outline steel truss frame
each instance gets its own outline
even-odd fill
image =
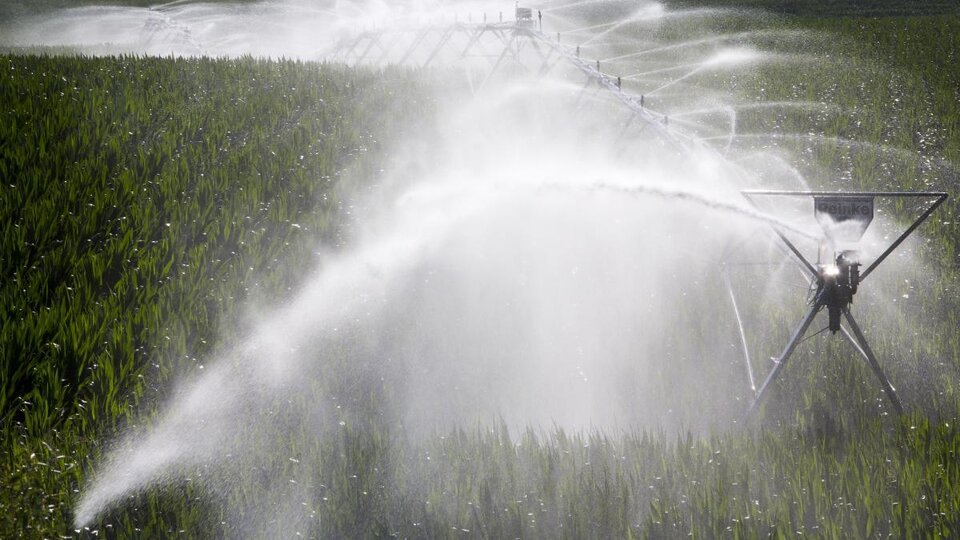
[[[562,45],[559,32],[554,38],[532,27],[521,26],[511,22],[495,23],[456,23],[449,25],[436,25],[413,28],[394,28],[361,32],[352,38],[342,38],[325,57],[350,64],[369,62],[376,64],[390,63],[409,64],[416,58],[426,58],[418,67],[427,67],[436,61],[446,49],[450,49],[456,36],[465,38],[466,44],[456,57],[481,56],[490,58],[491,66],[481,80],[480,89],[507,63],[511,62],[529,72],[544,76],[563,62],[583,75],[585,82],[576,99],[576,107],[591,89],[595,92],[605,92],[627,109],[629,116],[625,119],[620,138],[625,135],[638,118],[647,127],[653,128],[663,140],[680,148],[687,148],[692,142],[680,133],[667,129],[666,115],[644,106],[641,97],[623,89],[618,83],[616,76],[603,74],[598,63],[581,59],[576,48]],[[526,66],[520,52],[528,46],[536,53],[536,66]],[[391,56],[391,51],[408,43],[399,57]],[[388,46],[384,42],[388,37],[393,38]]]

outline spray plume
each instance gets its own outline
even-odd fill
[[[500,421],[512,427],[557,425],[574,429],[658,426],[703,428],[738,412],[750,388],[718,389],[696,375],[729,369],[736,352],[716,350],[733,336],[702,321],[729,319],[734,313],[712,301],[719,282],[714,269],[731,244],[774,226],[802,238],[819,239],[816,225],[749,207],[738,192],[761,181],[779,187],[803,187],[803,176],[772,153],[729,153],[736,136],[736,98],[718,89],[697,86],[698,76],[724,70],[747,70],[775,56],[739,43],[746,35],[693,35],[685,44],[659,40],[658,25],[722,16],[717,10],[670,11],[661,4],[592,0],[544,5],[544,23],[583,38],[579,56],[609,59],[606,69],[639,76],[622,90],[655,95],[633,114],[607,92],[584,92],[576,63],[566,63],[546,76],[503,75],[477,85],[487,59],[449,61],[456,79],[468,82],[436,91],[440,110],[433,133],[397,146],[391,196],[361,203],[352,241],[305,277],[298,294],[284,305],[252,314],[251,332],[210,362],[204,374],[183,383],[152,428],[117,441],[75,509],[77,527],[85,526],[125,498],[152,485],[197,478],[209,493],[232,500],[232,515],[248,524],[248,536],[287,536],[310,529],[312,516],[300,508],[317,470],[290,455],[291,441],[302,446],[335,430],[387,424],[411,434]],[[418,28],[473,19],[512,12],[513,3],[283,2],[233,4],[177,2],[146,8],[82,7],[20,17],[2,32],[4,46],[64,46],[80,52],[231,56],[246,55],[319,59],[350,35],[372,28]],[[264,480],[272,504],[257,504],[234,497],[242,468],[281,466],[291,481]],[[376,407],[357,403],[362,393],[376,394]]]

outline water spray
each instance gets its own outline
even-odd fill
[[[737,135],[735,111],[721,152],[687,128],[715,128],[687,120],[692,113],[671,106],[664,84],[687,90],[701,71],[754,63],[760,55],[751,49],[715,49],[757,32],[605,51],[589,28],[616,29],[645,18],[672,18],[659,6],[623,21],[596,25],[593,20],[580,21],[583,27],[545,33],[540,11],[516,5],[512,22],[501,12],[480,18],[439,16],[453,24],[379,24],[397,17],[357,9],[354,18],[328,23],[328,13],[316,13],[305,22],[298,20],[295,55],[357,64],[463,68],[482,82],[470,86],[478,100],[461,97],[444,122],[468,108],[467,118],[440,137],[451,145],[432,144],[427,164],[410,176],[427,181],[407,187],[386,211],[358,213],[368,221],[353,244],[329,260],[287,307],[263,315],[255,333],[236,348],[244,362],[230,363],[232,351],[223,352],[211,374],[190,383],[189,399],[173,403],[146,437],[130,438],[129,453],[115,452],[84,493],[76,520],[82,525],[131,494],[159,482],[172,482],[185,467],[220,460],[220,450],[246,446],[230,429],[264,420],[253,414],[236,417],[221,411],[228,404],[254,413],[296,384],[315,375],[330,334],[341,326],[364,323],[393,316],[387,333],[400,334],[405,323],[416,327],[409,337],[377,341],[372,357],[394,360],[409,346],[417,368],[411,396],[422,401],[389,405],[460,421],[456,383],[482,371],[490,357],[506,359],[490,368],[497,376],[470,380],[479,396],[466,409],[474,414],[490,404],[514,414],[509,422],[581,427],[598,423],[666,418],[656,396],[618,400],[611,391],[645,377],[643,361],[664,362],[676,342],[689,345],[676,359],[704,355],[686,334],[669,343],[670,317],[703,317],[710,301],[699,282],[716,261],[706,231],[726,238],[746,224],[770,227],[814,290],[808,312],[758,391],[736,296],[726,274],[752,391],[751,415],[820,311],[829,313],[829,329],[846,337],[876,372],[896,409],[903,408],[850,311],[855,297],[871,271],[942,203],[947,194],[792,192],[791,196],[813,197],[822,230],[811,231],[736,198],[738,188],[758,177],[724,155]],[[176,54],[277,55],[287,51],[264,38],[263,49],[243,50],[252,41],[218,35],[205,4],[193,11],[170,4],[160,17],[147,10],[122,11],[132,19],[148,17],[148,38],[160,40],[175,28],[191,38]],[[841,245],[846,230],[867,230],[875,196],[936,197],[932,206],[886,252],[865,267],[862,253]],[[483,107],[515,96],[516,86],[495,95],[493,83],[519,73],[540,84],[518,107]],[[697,62],[679,61],[677,67],[631,66],[628,61],[685,53],[701,45],[715,48]],[[523,115],[552,97],[549,90],[580,92],[575,103],[528,120]],[[822,243],[825,252],[811,263],[790,239],[800,237]],[[553,23],[578,5],[604,3],[594,0],[542,10]],[[549,155],[531,158],[539,128],[546,132]],[[714,108],[712,95],[690,94],[697,110]],[[246,508],[246,520],[277,513],[270,509]],[[197,418],[224,429],[197,443],[206,433]],[[502,115],[498,131],[478,132],[496,115]],[[679,79],[657,82],[656,76],[691,69]],[[601,152],[590,146],[606,134],[611,144]],[[464,376],[443,371],[462,358]],[[785,192],[746,192],[748,201]],[[655,80],[646,89],[630,72]],[[245,381],[238,391],[224,385],[222,380]],[[455,154],[456,168],[436,161]],[[350,25],[371,28],[354,34],[342,30]],[[567,79],[545,78],[565,67]],[[81,11],[83,25],[95,20],[89,11]],[[607,106],[607,116],[582,104]],[[692,395],[698,382],[688,378],[684,385]],[[718,335],[709,333],[702,343],[716,344]],[[446,282],[431,289],[437,271]],[[157,42],[145,52],[167,51]],[[635,416],[616,417],[621,406]],[[806,182],[795,170],[791,183]],[[226,396],[208,392],[220,387]]]
[[[840,332],[862,356],[877,377],[884,391],[897,413],[904,413],[901,400],[883,370],[851,310],[853,299],[863,281],[947,199],[947,192],[844,192],[745,190],[743,195],[754,204],[760,198],[781,197],[813,198],[815,218],[824,230],[824,239],[818,247],[818,260],[825,249],[830,258],[824,263],[810,261],[780,227],[773,225],[774,232],[804,272],[814,289],[814,293],[806,314],[794,331],[781,353],[774,361],[774,366],[758,389],[746,413],[747,419],[753,415],[765,396],[769,387],[778,377],[820,311],[826,310],[828,314],[828,325],[825,329],[833,333]],[[924,211],[878,256],[861,272],[860,253],[851,249],[836,249],[840,242],[858,242],[874,218],[874,202],[877,197],[893,199],[921,198],[930,201]],[[726,283],[733,304],[751,384],[754,389],[752,368],[743,326],[733,288],[728,279]],[[849,328],[843,326],[841,318],[845,319]]]

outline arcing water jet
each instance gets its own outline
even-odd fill
[[[809,235],[807,227],[745,207],[738,190],[761,183],[794,187],[800,172],[764,165],[763,150],[731,146],[740,134],[722,136],[726,155],[697,133],[736,130],[735,121],[681,116],[704,106],[735,110],[739,98],[676,66],[723,66],[734,72],[753,68],[723,52],[727,38],[694,35],[682,43],[660,40],[656,27],[689,17],[722,16],[722,12],[672,13],[658,4],[645,5],[629,25],[608,24],[587,6],[609,4],[602,0],[556,6],[558,30],[593,28],[618,41],[603,48],[595,32],[565,46],[568,64],[523,66],[523,55],[548,55],[542,41],[483,44],[469,60],[461,59],[469,42],[450,42],[422,55],[401,37],[377,55],[420,65],[443,54],[453,83],[436,91],[442,106],[433,134],[411,134],[397,149],[397,179],[386,173],[387,196],[362,202],[350,245],[329,255],[287,304],[252,314],[251,333],[212,359],[208,373],[184,383],[151,429],[119,441],[83,492],[76,514],[77,527],[87,526],[133,493],[189,477],[220,501],[248,536],[289,536],[311,528],[316,466],[291,454],[345,430],[375,425],[411,438],[456,426],[502,422],[512,427],[555,425],[573,429],[663,426],[699,429],[725,423],[741,411],[750,389],[717,385],[737,357],[728,332],[706,322],[733,315],[714,299],[724,294],[711,272],[729,244],[771,224]],[[510,12],[512,5],[460,4],[441,9],[427,3],[409,3],[398,9],[386,3],[342,4],[318,10],[294,1],[237,5],[178,3],[153,9],[85,8],[43,14],[4,34],[8,46],[67,46],[79,51],[316,57],[356,29],[388,26],[400,16],[416,30],[462,24],[451,12],[471,10],[479,24],[481,13]],[[617,71],[655,75],[631,88],[611,87],[616,73],[589,74],[595,59],[614,59]],[[253,503],[242,496],[250,470],[260,471],[266,496]],[[519,49],[513,69],[482,78],[506,51]],[[481,80],[471,96],[460,79]],[[690,123],[666,122],[670,115]],[[656,95],[671,86],[674,95]]]

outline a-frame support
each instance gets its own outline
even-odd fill
[[[773,225],[774,231],[804,271],[804,275],[817,285],[818,291],[804,317],[796,328],[759,389],[755,390],[755,394],[744,418],[749,419],[760,405],[770,386],[779,376],[801,341],[818,313],[824,308],[832,305],[824,283],[824,272],[807,259],[779,228]],[[877,197],[898,198],[925,198],[934,199],[924,212],[859,275],[860,283],[909,236],[947,199],[947,193],[941,192],[840,192],[747,190],[742,193],[755,206],[754,196],[788,196],[850,198]],[[902,415],[903,407],[900,399],[873,352],[866,338],[851,312],[848,304],[839,309],[850,330],[843,326],[838,327],[843,335],[860,354],[876,376],[896,412]],[[742,340],[743,349],[753,385],[749,356],[742,322],[737,311],[737,322]],[[734,291],[728,280],[728,288],[734,307],[738,310]]]

